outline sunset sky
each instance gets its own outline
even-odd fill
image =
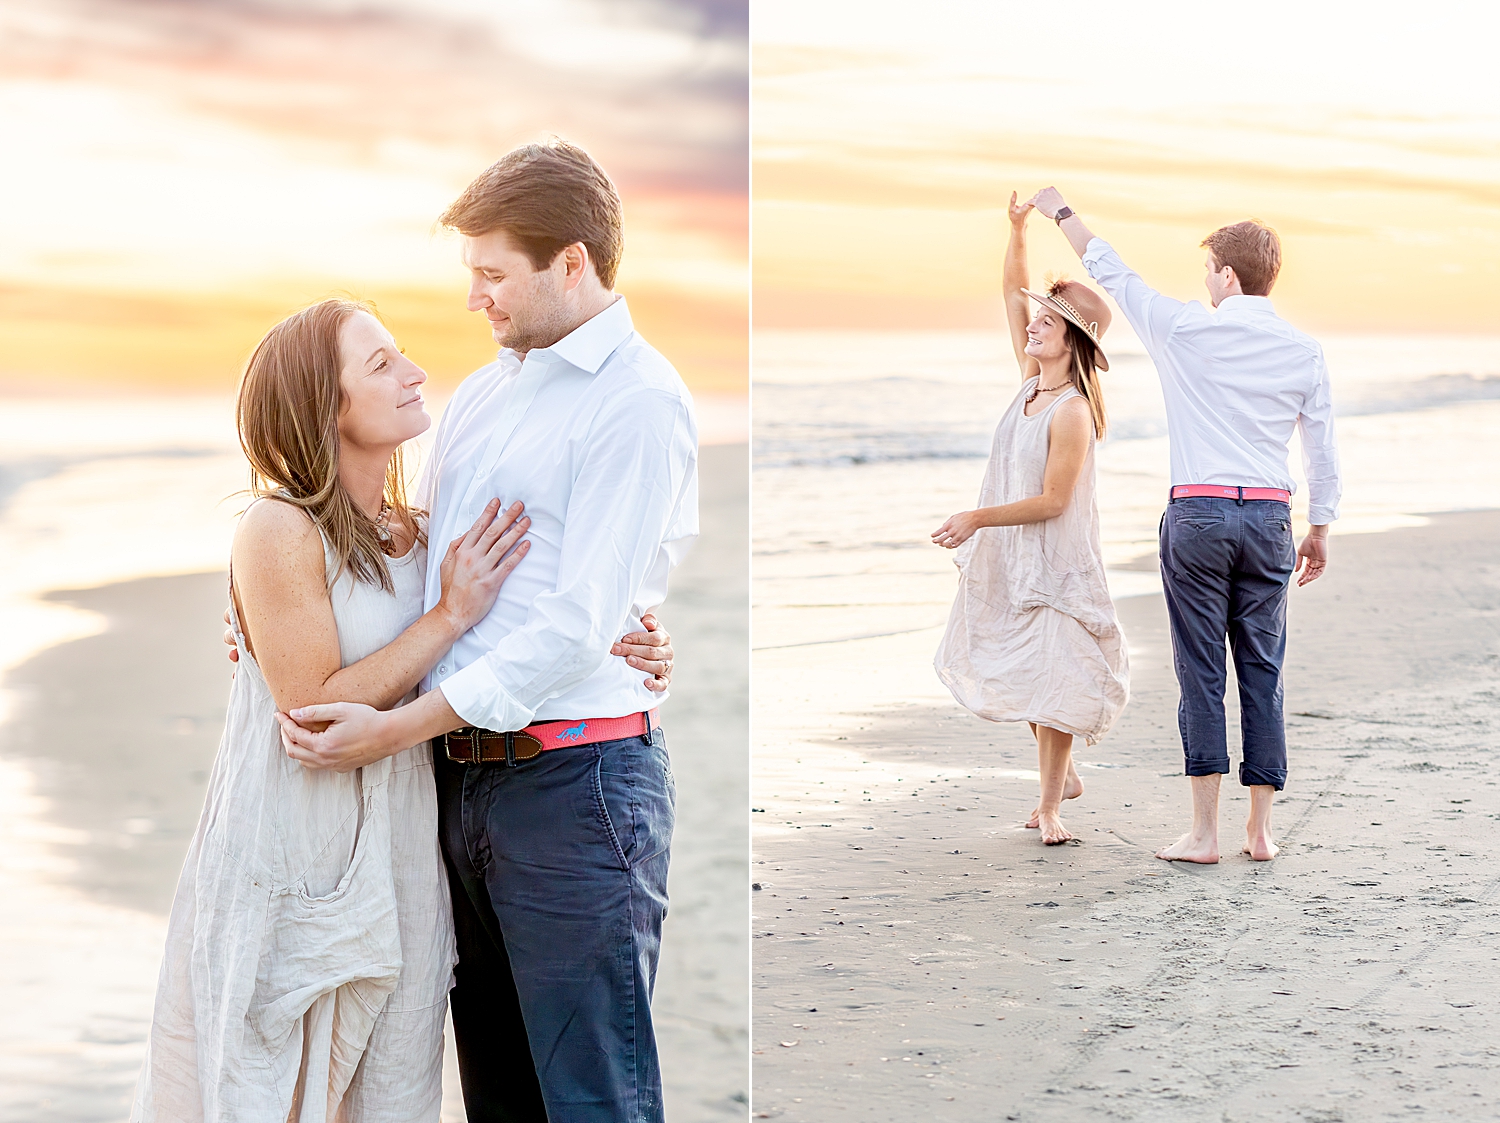
[[[94,386],[231,387],[254,341],[277,319],[303,304],[341,290],[375,300],[412,357],[448,384],[494,356],[483,319],[462,309],[466,282],[452,237],[433,229],[435,218],[471,178],[511,147],[556,133],[586,146],[615,177],[626,206],[626,252],[619,285],[643,330],[698,389],[744,392],[747,373],[746,29],[743,0],[213,0],[0,0],[0,389]]]
[[[1157,287],[1183,298],[1204,297],[1202,235],[1220,225],[1253,215],[1279,229],[1286,261],[1274,297],[1281,311],[1309,328],[1365,332],[1500,331],[1500,101],[1488,7],[1470,3],[1364,8],[1316,0],[1235,5],[1169,2],[1036,4],[755,1],[752,20],[753,222],[756,326],[918,329],[995,326],[1007,198],[1050,184]],[[1033,218],[1033,268],[1083,272],[1057,231]]]

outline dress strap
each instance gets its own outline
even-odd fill
[[[263,501],[278,501],[300,509],[318,531],[323,546],[325,562],[325,580],[328,587],[332,589],[338,575],[335,570],[335,559],[330,539],[317,519],[296,504],[289,501],[281,491],[257,497],[246,509],[247,514],[250,508]],[[231,557],[228,568],[229,608],[232,620],[231,626],[242,646],[248,651],[248,640],[246,639],[239,613],[233,578],[233,565]]]

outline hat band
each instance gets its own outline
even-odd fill
[[[1068,314],[1072,316],[1078,326],[1083,327],[1086,321],[1071,303],[1056,293],[1051,293],[1050,297],[1060,305]],[[1087,322],[1086,332],[1097,345],[1098,341],[1098,326],[1097,321]]]

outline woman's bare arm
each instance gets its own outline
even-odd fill
[[[1004,261],[1002,284],[1008,327],[1023,381],[1039,374],[1040,368],[1038,361],[1025,353],[1027,338],[1026,328],[1031,319],[1029,298],[1020,290],[1030,287],[1025,225],[1027,216],[1032,208],[1031,202],[1017,205],[1017,195],[1013,191],[1008,210],[1011,228]]]
[[[1057,408],[1050,423],[1048,456],[1045,468],[1042,494],[1008,504],[962,512],[951,517],[932,536],[934,543],[949,548],[957,548],[979,528],[1020,525],[1056,518],[1067,507],[1082,471],[1092,435],[1092,416],[1085,401],[1079,397],[1065,402]]]
[[[233,591],[248,644],[281,711],[334,701],[357,701],[382,710],[395,706],[426,674],[471,624],[460,612],[443,602],[422,616],[391,643],[347,668],[342,668],[336,623],[326,582],[322,540],[309,516],[290,504],[268,500],[252,506],[241,521],[233,547]],[[510,533],[515,519],[487,521],[472,543],[477,551],[493,533],[486,551]],[[507,574],[525,553],[524,545],[500,563]],[[499,503],[492,503],[486,511],[492,518]]]

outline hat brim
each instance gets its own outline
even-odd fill
[[[1093,343],[1096,353],[1095,366],[1102,371],[1109,371],[1109,365],[1107,357],[1101,344],[1091,336],[1087,326],[1077,317],[1050,297],[1022,287],[1021,291],[1033,300],[1051,309],[1084,332]]]

